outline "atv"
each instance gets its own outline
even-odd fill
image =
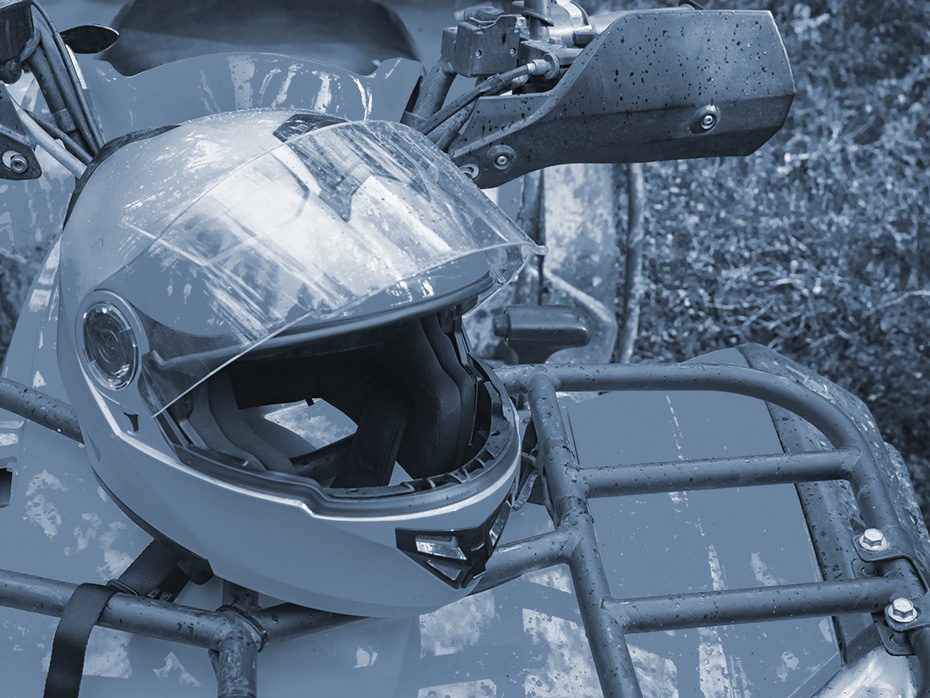
[[[726,349],[676,365],[606,363],[598,346],[609,333],[593,301],[564,281],[562,305],[507,304],[507,286],[544,247],[511,223],[527,174],[563,165],[751,155],[783,125],[795,91],[778,28],[768,12],[706,10],[697,6],[592,14],[569,0],[529,0],[506,7],[399,2],[110,2],[0,2],[0,106],[3,201],[12,253],[41,240],[49,247],[21,310],[0,383],[0,594],[4,696],[293,696],[767,696],[930,695],[929,538],[904,464],[860,400],[787,358],[755,344]],[[496,311],[492,331],[508,351],[485,357],[471,345],[489,344],[488,307]]]

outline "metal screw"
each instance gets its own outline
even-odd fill
[[[700,122],[701,128],[704,130],[710,130],[715,126],[716,122],[716,115],[709,113],[703,116]]]
[[[889,619],[898,623],[910,623],[916,619],[919,613],[911,600],[907,598],[901,597],[893,600],[891,604],[886,609],[886,613]]]
[[[479,168],[476,164],[472,163],[467,163],[459,168],[464,174],[473,180],[478,178],[480,172]]]
[[[882,531],[875,528],[867,528],[859,538],[859,545],[866,550],[875,552],[884,550],[888,547],[888,543]]]
[[[488,158],[495,168],[500,171],[506,171],[512,167],[517,155],[513,148],[504,144],[499,144],[490,148],[487,154]]]
[[[29,166],[28,160],[18,152],[10,150],[3,153],[2,160],[4,166],[15,174],[23,174],[28,170]]]

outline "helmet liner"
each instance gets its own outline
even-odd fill
[[[405,323],[383,343],[323,357],[243,358],[229,366],[159,417],[159,422],[180,458],[190,466],[224,480],[254,487],[258,479],[267,491],[306,500],[315,511],[351,506],[352,500],[369,504],[405,495],[405,511],[413,498],[434,501],[430,494],[459,485],[470,491],[487,466],[509,461],[504,452],[516,451],[516,430],[502,408],[507,394],[478,362],[471,358],[467,367],[459,363],[460,327],[450,334],[443,332],[438,314]],[[358,426],[355,434],[290,458],[250,425],[240,410],[307,400],[309,404],[319,397],[349,416]],[[387,485],[396,460],[413,478],[399,484]],[[393,375],[384,375],[381,361],[396,366]],[[406,433],[413,434],[405,451],[403,443]],[[463,438],[462,423],[468,424],[467,438]]]

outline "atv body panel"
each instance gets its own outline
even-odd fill
[[[416,618],[361,621],[264,649],[258,686],[264,698],[297,694],[396,696],[422,695],[595,696],[601,694],[567,571],[556,566]],[[789,485],[611,499],[591,503],[605,562],[618,594],[635,595],[820,579],[820,574],[795,489]],[[101,582],[118,575],[151,539],[116,508],[94,479],[81,446],[36,425],[4,415],[0,457],[13,478],[10,504],[0,510],[0,559],[5,568],[77,582]],[[809,619],[671,633],[652,633],[633,638],[640,679],[647,695],[664,696],[672,684],[681,696],[713,695],[729,689],[736,694],[812,696],[842,664],[831,620]],[[765,405],[747,398],[707,393],[611,393],[582,402],[563,403],[582,465],[593,466],[618,457],[627,462],[773,452],[779,449],[778,437]],[[91,637],[82,696],[211,696],[215,691],[208,655],[199,649],[98,628]],[[56,358],[57,245],[31,290],[6,363],[5,375],[63,399]],[[56,619],[4,608],[0,638],[0,666],[11,681],[10,698],[40,695]],[[504,534],[505,542],[550,530],[550,519],[541,506],[528,504],[513,514]],[[211,609],[222,604],[219,580],[187,587],[178,602]],[[729,349],[704,360],[746,364],[741,354]]]
[[[209,16],[226,18],[227,3],[217,3],[195,23],[185,25],[185,35],[171,34],[166,27],[172,15],[183,19],[190,3],[178,2],[166,9],[161,2],[114,0],[50,0],[42,3],[59,30],[83,24],[119,25],[118,16],[130,25],[125,44],[132,40],[145,55],[125,58],[154,69],[126,77],[106,59],[107,53],[76,56],[88,89],[101,116],[104,138],[109,141],[134,131],[172,124],[221,111],[254,108],[290,108],[323,111],[350,119],[368,118],[394,120],[401,118],[423,70],[412,57],[438,55],[440,33],[454,10],[451,3],[432,3],[426,9],[399,0],[396,4],[402,20],[389,8],[375,17],[365,10],[384,5],[365,0],[342,3],[335,11],[328,0],[290,4],[293,14],[272,13],[262,20],[264,4],[238,3],[236,13],[249,12],[262,29],[231,42],[211,40]],[[74,184],[72,175],[40,148],[35,153],[44,175],[37,180],[0,183],[4,204],[0,219],[0,254],[36,266],[59,232]],[[270,42],[276,27],[290,22],[296,26],[319,25],[317,32],[340,32],[340,40],[287,46]],[[44,110],[44,102],[28,76],[10,88],[15,99],[28,109]],[[109,51],[117,55],[124,50],[119,41]],[[125,65],[115,58],[113,63],[125,69]]]

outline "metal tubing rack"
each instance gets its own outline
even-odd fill
[[[538,440],[537,468],[541,470],[556,531],[529,541],[515,543],[496,553],[500,567],[488,572],[512,579],[516,573],[560,563],[568,564],[603,694],[608,698],[642,698],[625,635],[632,633],[771,620],[802,616],[828,616],[858,612],[880,613],[895,597],[919,598],[925,591],[906,541],[895,541],[907,556],[877,561],[881,576],[829,583],[774,586],[622,600],[613,595],[598,549],[593,520],[588,510],[588,498],[595,497],[826,480],[847,480],[852,487],[865,525],[884,531],[899,531],[900,525],[887,488],[861,432],[844,412],[822,397],[785,378],[748,368],[722,365],[679,365],[521,366],[498,372],[511,394],[526,394]],[[712,391],[744,395],[775,404],[805,419],[825,435],[835,450],[810,453],[714,459],[588,469],[579,467],[556,395],[557,391]],[[930,626],[906,630],[924,673],[930,664]],[[930,687],[924,679],[920,696],[930,696]],[[493,578],[482,581],[488,587],[503,580]]]
[[[216,611],[208,611],[169,602],[118,593],[110,599],[99,620],[101,626],[145,636],[201,647],[213,652],[213,665],[216,676],[218,698],[257,698],[257,655],[268,644],[320,631],[360,619],[356,617],[334,614],[283,604],[253,611],[229,604]],[[52,616],[60,616],[77,585],[67,582],[2,570],[0,574],[0,605]]]
[[[538,441],[536,466],[542,476],[554,531],[499,547],[474,593],[497,587],[524,574],[558,564],[568,565],[603,694],[608,698],[638,698],[642,695],[626,640],[627,634],[809,616],[832,616],[850,613],[883,613],[894,598],[919,599],[926,590],[912,561],[915,557],[907,539],[893,540],[897,555],[875,558],[880,577],[626,599],[614,596],[601,559],[588,498],[676,491],[832,480],[849,481],[866,525],[892,534],[901,528],[882,476],[861,433],[849,417],[829,401],[787,379],[736,365],[683,365],[519,366],[498,371],[512,396],[526,395]],[[581,468],[571,445],[556,391],[635,391],[714,391],[744,395],[775,404],[807,420],[827,437],[834,449],[817,452]],[[285,604],[261,609],[233,602],[213,612],[119,593],[110,600],[99,621],[102,626],[202,647],[211,651],[220,698],[256,698],[257,654],[267,645],[347,623],[358,619]],[[0,605],[58,617],[77,585],[0,569]],[[0,379],[0,406],[77,440],[81,440],[71,408],[32,389]],[[923,679],[919,696],[930,697],[930,627],[917,622],[893,624],[895,630],[905,633],[918,659]]]

